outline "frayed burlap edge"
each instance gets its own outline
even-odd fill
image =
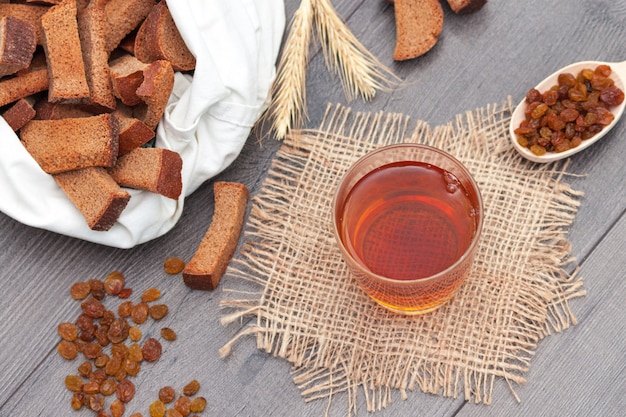
[[[410,118],[401,114],[355,113],[342,106],[329,106],[319,129],[292,133],[278,152],[260,193],[254,199],[246,228],[247,244],[230,265],[228,274],[251,283],[258,291],[227,290],[228,296],[221,304],[229,312],[222,317],[223,324],[252,319],[220,352],[227,356],[236,342],[244,336],[255,335],[258,348],[293,363],[293,378],[306,400],[330,399],[337,393],[348,392],[349,414],[356,413],[357,395],[362,391],[370,412],[390,405],[394,389],[404,398],[417,387],[424,392],[456,398],[460,393],[469,401],[491,404],[494,380],[504,378],[515,397],[514,384],[523,384],[539,339],[577,323],[568,301],[584,295],[581,278],[566,272],[571,249],[565,235],[576,214],[581,195],[563,182],[568,162],[539,165],[524,160],[512,149],[508,137],[511,101],[459,115],[454,122],[433,129],[419,120],[409,135]],[[330,228],[330,200],[339,177],[360,155],[383,145],[402,141],[424,143],[444,149],[462,161],[475,176],[481,188],[487,212],[481,245],[472,274],[456,298],[432,314],[410,318],[390,313],[370,301],[350,279],[336,248]],[[524,199],[509,205],[509,200],[520,197]]]

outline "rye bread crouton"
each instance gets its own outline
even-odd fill
[[[165,1],[161,1],[154,6],[138,30],[135,39],[135,46],[134,48],[135,56],[140,60],[147,63],[162,60],[168,60],[176,71],[185,71],[194,70],[196,63],[195,58],[186,45],[180,34],[170,13]]]
[[[0,77],[13,74],[29,66],[36,48],[36,44],[35,31],[33,25],[28,22],[12,16],[0,17]]]
[[[242,228],[248,196],[248,190],[242,183],[216,182],[214,185],[215,207],[213,218],[193,257],[186,265],[183,271],[183,281],[189,288],[200,290],[212,290],[216,288],[234,253]]]
[[[133,108],[133,116],[142,121],[150,128],[154,130],[157,126],[164,113],[173,89],[174,83],[174,71],[169,61],[161,60],[151,63],[144,71],[144,80],[136,92],[138,97],[144,102]]]
[[[41,18],[44,36],[43,44],[46,56],[50,80],[48,100],[52,102],[64,102],[73,103],[80,102],[90,97],[89,88],[86,78],[78,30],[76,0],[66,0],[62,3],[51,7]]]
[[[115,164],[118,154],[118,133],[117,120],[110,114],[104,114],[90,117],[68,118],[57,120],[32,120],[21,129],[21,141],[27,150],[45,172],[53,174],[89,167],[110,167]]]
[[[480,9],[486,4],[487,0],[447,0],[450,7],[456,14],[466,14],[474,12]]]
[[[146,124],[132,116],[132,109],[120,105],[112,114],[117,118],[119,129],[119,145],[118,156],[124,155],[132,150],[142,146],[152,139],[155,135],[154,130],[150,129]]]
[[[18,18],[31,24],[35,31],[36,43],[40,46],[43,42],[43,31],[41,23],[41,18],[49,9],[49,7],[41,5],[37,5],[14,3],[9,3],[5,4],[0,4],[0,17],[10,16]]]
[[[97,231],[107,231],[115,224],[130,199],[130,194],[119,186],[110,176],[104,168],[92,167],[62,173],[53,175],[53,178],[84,217],[90,229]]]
[[[26,99],[20,99],[2,114],[2,116],[11,128],[15,132],[22,128],[24,125],[35,117],[36,113],[30,100]]]
[[[134,106],[142,103],[142,99],[137,94],[137,90],[144,81],[144,70],[148,68],[149,64],[143,63],[131,54],[125,54],[112,60],[109,64],[112,87],[114,95],[122,101],[122,103],[128,106]]]
[[[107,21],[106,51],[109,53],[114,50],[127,35],[137,28],[150,12],[155,4],[155,0],[109,0],[104,7]]]
[[[109,174],[120,186],[144,190],[156,193],[175,200],[180,196],[182,189],[182,166],[183,162],[181,156],[176,152],[163,148],[137,148],[119,157],[115,166],[108,169]]]
[[[49,86],[49,81],[48,70],[45,68],[37,68],[21,71],[14,77],[8,77],[0,80],[0,107],[14,102],[22,98],[47,90]]]
[[[103,8],[96,5],[91,5],[79,12],[78,19],[78,27],[86,78],[89,89],[90,96],[86,103],[97,109],[104,111],[110,111],[115,109],[116,105],[116,101],[113,92],[108,63],[109,55],[105,49],[105,33],[106,17]]]
[[[398,61],[412,59],[424,54],[432,48],[436,43],[443,27],[443,10],[439,0],[394,0],[394,9],[396,25],[396,44],[393,58]]]

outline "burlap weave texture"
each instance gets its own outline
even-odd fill
[[[394,389],[404,398],[415,389],[452,398],[462,394],[467,400],[490,404],[494,381],[502,377],[511,387],[523,383],[538,342],[544,337],[576,323],[568,301],[584,294],[581,279],[564,271],[571,250],[565,234],[575,216],[582,195],[565,184],[567,163],[540,165],[523,160],[510,145],[507,134],[511,110],[511,101],[458,116],[454,123],[432,128],[422,121],[412,122],[407,115],[383,113],[354,113],[342,106],[329,106],[319,130],[294,132],[282,145],[259,195],[253,198],[251,214],[245,229],[248,242],[232,263],[228,273],[259,286],[259,292],[232,292],[222,303],[229,313],[223,317],[223,324],[249,316],[252,324],[222,349],[225,355],[242,335],[255,334],[258,348],[290,361],[294,368],[294,380],[306,399],[327,398],[347,390],[351,413],[355,412],[357,393],[365,395],[370,412],[389,405]],[[445,150],[463,162],[476,179],[484,199],[485,215],[483,234],[472,272],[455,298],[433,313],[411,317],[391,313],[371,301],[351,278],[333,239],[331,219],[331,200],[342,174],[362,155],[383,145],[401,142],[424,143]]]

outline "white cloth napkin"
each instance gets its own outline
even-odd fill
[[[108,232],[98,232],[90,230],[82,215],[69,200],[50,175],[44,173],[27,152],[2,117],[0,119],[0,211],[25,224],[101,244],[121,248],[129,248],[163,235],[173,227],[181,216],[185,198],[203,183],[228,167],[239,154],[254,124],[268,105],[270,88],[275,76],[275,65],[285,25],[284,0],[168,0],[168,5],[173,18],[187,45],[196,58],[196,69],[193,77],[176,73],[174,89],[165,114],[157,129],[156,146],[178,151],[183,159],[183,192],[177,201],[146,191],[130,190],[131,199],[117,222]]]

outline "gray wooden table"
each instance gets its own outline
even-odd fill
[[[217,350],[235,335],[239,327],[219,325],[221,292],[189,291],[180,278],[164,275],[161,264],[168,255],[189,259],[208,224],[213,211],[212,180],[208,182],[186,200],[185,212],[176,227],[163,237],[126,251],[105,247],[28,227],[0,213],[0,416],[27,416],[94,415],[86,410],[75,412],[69,406],[70,395],[63,385],[65,375],[75,373],[77,362],[67,362],[57,355],[57,323],[76,318],[79,304],[71,301],[67,292],[71,283],[89,278],[101,278],[112,270],[122,270],[137,294],[152,285],[160,288],[171,311],[163,323],[147,325],[143,334],[156,334],[164,324],[177,330],[179,341],[167,345],[159,362],[146,366],[136,378],[137,393],[126,412],[140,411],[147,417],[149,404],[156,399],[158,387],[169,384],[180,388],[191,379],[198,379],[209,405],[203,416],[294,416],[347,415],[347,397],[338,393],[330,405],[325,401],[305,403],[290,376],[290,364],[256,350],[254,339],[241,339],[228,359],[221,359]],[[318,127],[327,103],[345,103],[358,110],[402,112],[435,126],[453,120],[457,114],[511,98],[518,102],[529,87],[562,66],[579,60],[623,61],[626,57],[626,1],[491,1],[478,13],[458,17],[444,4],[445,26],[438,43],[425,57],[397,64],[392,59],[395,40],[394,11],[386,0],[334,0],[335,7],[361,42],[407,83],[401,90],[378,94],[372,102],[345,102],[338,79],[327,71],[318,44],[313,50],[307,80],[309,127]],[[404,401],[394,392],[393,403],[375,416],[623,416],[626,411],[626,285],[626,177],[624,173],[626,150],[626,124],[623,120],[601,143],[572,158],[569,170],[577,175],[567,181],[586,194],[568,236],[588,295],[571,303],[580,323],[560,334],[551,335],[539,344],[524,386],[514,388],[522,401],[518,403],[503,380],[496,383],[492,406],[470,404],[462,397],[454,399],[414,392]],[[251,137],[237,161],[216,179],[243,182],[257,194],[279,143],[271,138],[261,142]],[[291,18],[299,2],[286,0],[287,17]],[[362,395],[358,401],[358,415],[368,415]],[[224,276],[221,287],[238,285],[228,276]]]

